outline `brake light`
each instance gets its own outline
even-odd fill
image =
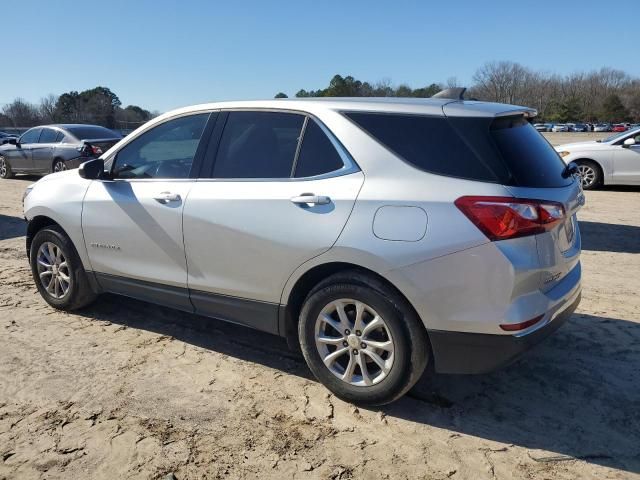
[[[78,148],[83,156],[97,156],[102,155],[103,151],[100,147],[86,143],[83,147]]]
[[[502,240],[538,234],[549,230],[565,219],[565,211],[563,205],[556,202],[506,197],[482,196],[465,196],[457,199],[454,204],[492,241]]]

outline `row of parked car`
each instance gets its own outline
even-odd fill
[[[622,123],[618,124],[602,123],[592,124],[594,123],[560,123],[556,124],[550,123],[537,123],[533,126],[540,132],[591,132],[624,132],[630,129],[640,126],[640,124]]]
[[[34,127],[28,130],[18,137],[14,135],[0,132],[0,178],[11,178],[15,173],[36,174],[45,174],[69,169],[76,168],[82,163],[101,154],[120,140],[122,136],[116,132],[101,126],[80,124],[57,124]]]

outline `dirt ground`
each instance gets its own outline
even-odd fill
[[[580,213],[583,247],[584,292],[581,306],[566,325],[513,366],[489,375],[426,377],[409,395],[389,407],[371,410],[358,409],[335,398],[312,378],[302,359],[288,351],[283,340],[273,336],[107,294],[89,308],[74,314],[61,313],[47,306],[35,290],[25,258],[21,201],[22,190],[35,179],[0,181],[0,479],[68,479],[161,478],[173,471],[178,479],[225,478],[400,479],[404,478],[453,479],[539,478],[556,479],[640,478],[640,188],[613,188],[587,193],[587,204]]]

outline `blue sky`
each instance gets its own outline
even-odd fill
[[[636,50],[640,42],[637,0],[609,2],[587,0],[437,1],[278,1],[68,0],[23,0],[12,3],[11,18],[2,17],[3,54],[0,66],[0,106],[19,96],[35,103],[46,94],[104,86],[111,88],[125,104],[136,104],[148,109],[164,111],[181,106],[215,100],[271,98],[280,90],[292,96],[301,88],[310,89],[323,88],[335,72],[374,82],[384,79],[417,87],[455,77],[463,84],[470,84],[474,71],[487,60],[513,60],[535,69],[563,74],[609,66],[640,77],[640,64]]]

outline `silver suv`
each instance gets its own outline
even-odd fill
[[[562,324],[576,308],[581,293],[580,240],[575,214],[584,201],[580,183],[528,120],[536,111],[516,106],[447,99],[309,99],[218,103],[179,109],[152,120],[96,159],[82,164],[79,170],[51,174],[31,186],[25,194],[25,215],[28,220],[27,248],[35,282],[44,299],[55,308],[70,310],[88,305],[100,292],[111,292],[248,326],[288,338],[289,345],[300,348],[313,374],[342,400],[378,406],[403,396],[430,363],[437,373],[483,373],[510,362]]]

